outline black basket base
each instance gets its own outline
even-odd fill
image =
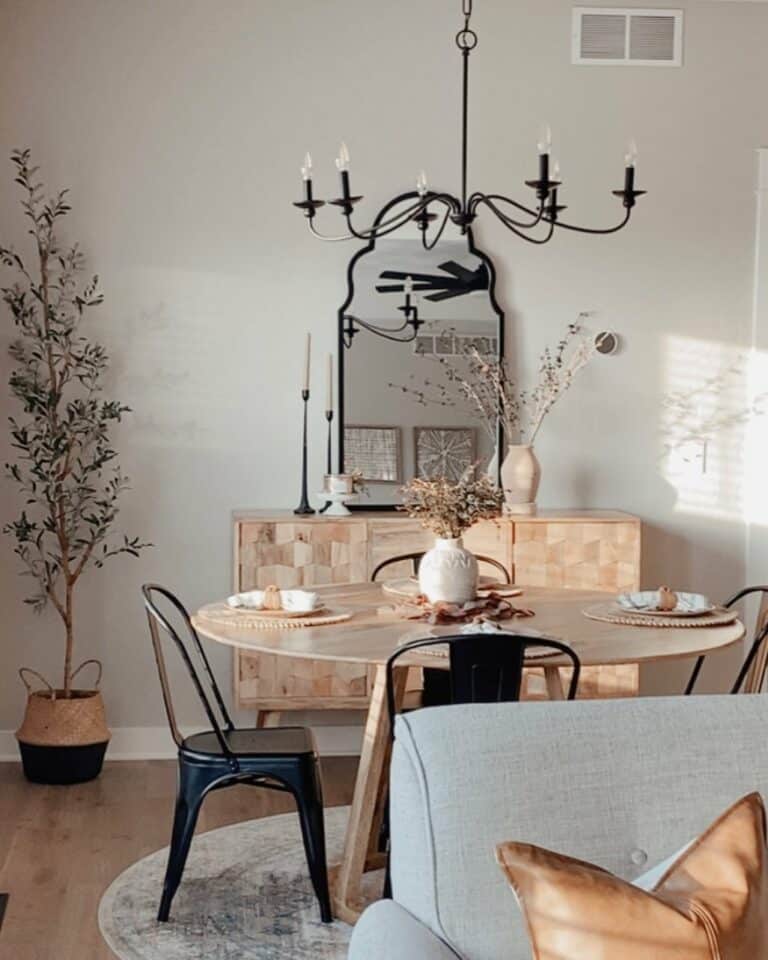
[[[62,785],[81,783],[95,779],[101,772],[108,741],[82,746],[42,746],[18,742],[25,776],[30,782],[43,784]]]

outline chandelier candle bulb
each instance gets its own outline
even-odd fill
[[[340,146],[339,153],[336,162],[337,169],[341,172],[349,172],[350,156],[349,151],[345,142],[342,142]]]
[[[416,184],[417,193],[420,197],[424,197],[427,193],[428,189],[428,183],[426,174],[424,170],[421,170],[418,176]]]

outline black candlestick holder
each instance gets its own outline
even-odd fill
[[[303,426],[302,449],[302,465],[301,500],[299,506],[294,510],[294,514],[299,515],[311,515],[316,513],[309,503],[308,496],[308,485],[307,481],[308,465],[308,404],[310,396],[309,390],[305,389],[301,393],[303,404]]]
[[[325,410],[325,416],[328,424],[327,433],[327,466],[326,471],[327,475],[333,474],[332,451],[332,426],[334,415],[333,409]],[[331,501],[327,501],[319,512],[324,514],[331,505]]]

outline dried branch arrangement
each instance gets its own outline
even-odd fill
[[[500,421],[507,444],[533,444],[547,415],[570,387],[578,374],[597,354],[594,339],[584,331],[583,322],[587,314],[580,314],[577,321],[568,325],[566,332],[553,350],[546,348],[540,357],[536,382],[530,390],[520,389],[512,376],[506,363],[472,349],[461,366],[443,357],[428,361],[438,365],[440,371],[435,378],[426,378],[422,384],[388,384],[392,388],[402,391],[423,406],[436,405],[446,407],[467,406],[474,412],[491,441],[495,443],[497,425]]]
[[[25,573],[36,582],[35,591],[24,601],[40,612],[50,601],[61,618],[65,628],[64,695],[70,696],[73,667],[75,584],[89,565],[100,567],[107,559],[122,554],[137,556],[147,544],[126,536],[115,544],[108,538],[119,511],[118,501],[128,482],[119,467],[108,435],[111,424],[119,423],[130,408],[117,401],[104,399],[101,393],[109,359],[104,348],[79,333],[86,312],[102,303],[97,276],[80,285],[85,260],[77,246],[63,247],[56,236],[59,223],[70,211],[66,190],[46,199],[28,150],[12,153],[16,182],[24,192],[21,204],[34,242],[37,262],[33,270],[12,248],[0,246],[0,265],[16,270],[20,277],[14,284],[0,288],[18,333],[9,350],[15,365],[10,377],[10,391],[22,406],[23,418],[10,418],[12,447],[18,452],[16,463],[6,464],[7,473],[23,494],[25,506],[19,518],[3,528],[15,539],[15,552],[22,561]]]
[[[500,515],[503,502],[503,492],[487,477],[474,478],[471,471],[456,484],[445,479],[427,480],[415,478],[402,488],[403,500],[401,508],[411,517],[419,520],[423,526],[444,539],[457,539],[480,519],[493,519]]]

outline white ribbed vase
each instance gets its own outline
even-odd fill
[[[536,501],[541,475],[541,468],[532,446],[528,445],[509,445],[505,458],[501,466],[501,481],[505,502],[505,514],[533,514],[536,509]]]
[[[442,602],[463,603],[476,598],[478,579],[478,565],[475,556],[463,547],[462,538],[450,539],[437,538],[434,547],[423,556],[419,569],[419,582],[421,593],[425,595],[430,603]]]

